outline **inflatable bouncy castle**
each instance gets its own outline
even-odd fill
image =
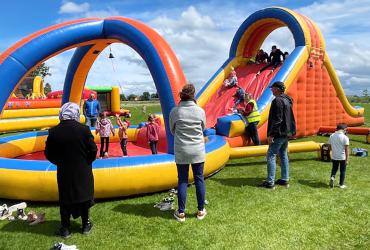
[[[206,144],[205,177],[213,174],[222,168],[230,158],[236,158],[266,154],[267,145],[248,147],[244,135],[245,124],[238,115],[229,113],[232,90],[222,88],[225,79],[234,66],[239,78],[239,84],[254,96],[262,116],[259,126],[259,134],[262,139],[266,138],[266,121],[273,96],[269,87],[276,81],[284,81],[287,88],[287,93],[294,98],[294,112],[296,117],[298,137],[302,137],[316,134],[321,126],[332,126],[339,122],[345,122],[352,126],[364,124],[363,109],[351,106],[346,98],[334,68],[327,55],[323,36],[314,22],[305,16],[285,8],[273,7],[255,12],[242,23],[235,35],[230,48],[229,57],[210,79],[197,95],[197,103],[205,109],[208,129],[204,133]],[[163,114],[162,130],[159,138],[163,144],[158,155],[148,155],[144,154],[96,160],[93,164],[96,198],[107,198],[154,192],[168,189],[177,186],[177,174],[173,151],[173,137],[168,128],[170,110],[177,105],[179,98],[178,93],[186,82],[184,74],[174,52],[163,38],[151,28],[137,21],[121,17],[112,17],[104,19],[94,18],[82,19],[58,24],[35,33],[23,39],[0,55],[0,75],[2,90],[0,94],[0,105],[3,109],[15,87],[36,66],[47,59],[70,48],[77,48],[69,64],[63,90],[62,103],[73,102],[80,104],[87,74],[99,53],[113,42],[123,43],[133,48],[146,62],[158,92]],[[7,198],[45,201],[58,200],[56,178],[56,166],[45,160],[43,156],[47,131],[24,133],[0,138],[0,198]],[[265,71],[259,76],[255,75],[264,65],[247,63],[253,58],[267,36],[274,30],[286,26],[292,32],[295,42],[295,48],[286,60],[273,72]],[[320,151],[320,144],[312,142],[302,142],[289,144],[289,152]],[[130,126],[128,133],[130,143],[142,142],[146,127]],[[119,140],[115,136],[111,141],[115,143]]]

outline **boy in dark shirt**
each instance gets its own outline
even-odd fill
[[[261,49],[257,52],[257,53],[255,61],[256,61],[256,64],[266,63],[269,59],[269,57],[267,53],[263,51],[265,50]]]
[[[280,65],[282,61],[281,58],[282,56],[284,61],[285,57],[283,53],[279,48],[278,50],[276,45],[273,45],[272,48],[272,50],[268,59],[269,63],[257,72],[257,75],[260,75],[261,73],[262,72],[269,67],[272,66],[272,70],[270,71],[274,71],[276,68],[276,67]]]

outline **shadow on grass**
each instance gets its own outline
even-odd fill
[[[152,203],[143,203],[141,204],[121,204],[117,206],[112,209],[113,211],[118,212],[125,214],[138,216],[150,218],[156,217],[160,218],[169,219],[173,220],[173,211],[161,211],[157,208],[153,208],[154,204]]]
[[[227,186],[238,187],[249,186],[256,187],[265,179],[261,178],[217,178],[213,177],[212,180],[218,182],[223,185]]]
[[[327,189],[328,188],[328,184],[326,183],[313,180],[298,180],[298,183],[302,185],[308,186],[314,188],[323,188]]]
[[[27,222],[23,221],[15,220],[17,221],[10,221],[1,228],[1,231],[6,232],[10,232],[15,233],[15,232],[36,234],[48,236],[56,236],[56,232],[60,227],[60,221],[56,220],[52,220],[46,221],[44,223],[32,226],[30,226]],[[75,222],[71,222],[71,231],[73,232],[77,231],[75,229],[80,227]]]

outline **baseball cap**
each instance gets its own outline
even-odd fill
[[[338,123],[340,124],[337,124],[336,130],[343,130],[347,128],[348,127],[347,124],[343,123]]]
[[[285,89],[285,86],[283,82],[279,81],[277,81],[273,83],[270,87],[270,88],[275,87],[276,87],[282,91],[286,90]]]

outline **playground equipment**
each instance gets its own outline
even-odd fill
[[[46,97],[44,94],[43,85],[41,77],[38,76],[33,79],[33,89],[28,98],[19,98],[12,96],[6,104],[5,109],[0,117],[0,132],[6,132],[27,130],[48,128],[56,125],[60,122],[58,116],[62,100],[63,92],[62,90],[50,92]],[[130,111],[126,109],[120,109],[120,90],[118,86],[113,86],[113,87],[85,89],[83,90],[81,98],[83,102],[93,93],[98,96],[101,105],[101,109],[109,115],[119,114],[121,116],[130,116]],[[84,122],[85,117],[81,114],[81,122]],[[82,108],[83,103],[81,105]]]
[[[237,72],[239,84],[248,92],[252,94],[257,103],[262,118],[259,124],[259,135],[262,140],[266,139],[267,125],[266,121],[268,116],[269,106],[273,98],[272,92],[268,87],[275,81],[285,82],[287,94],[293,97],[298,137],[316,135],[320,126],[334,126],[340,122],[344,122],[351,126],[357,126],[364,123],[363,108],[351,106],[346,97],[339,81],[338,77],[326,51],[323,35],[315,23],[307,17],[286,8],[273,7],[261,10],[254,13],[245,20],[239,28],[233,39],[228,58],[225,62],[197,95],[197,103],[205,108],[207,116],[207,126],[214,126],[217,121],[216,132],[228,137],[228,141],[232,147],[245,145],[246,141],[242,136],[245,126],[238,115],[227,115],[234,90],[222,89],[223,80],[229,75],[232,65]],[[289,28],[293,35],[295,43],[295,48],[284,62],[272,73],[268,70],[264,71],[260,76],[256,76],[257,71],[265,65],[247,64],[255,55],[268,35],[274,30],[284,26]]]
[[[128,116],[129,116],[129,111],[127,110],[121,110],[120,105],[120,87],[118,86],[109,87],[95,86],[88,86],[85,88],[96,92],[97,94],[97,100],[99,100],[102,110],[109,110],[108,114],[106,115],[113,115],[117,113],[121,113],[121,115]]]
[[[314,135],[320,126],[325,125],[333,126],[336,122],[345,122],[351,125],[363,124],[363,109],[357,109],[350,106],[344,94],[334,70],[326,53],[324,41],[320,31],[314,23],[306,17],[285,8],[267,8],[253,14],[243,22],[236,34],[230,49],[230,56],[216,73],[198,94],[197,102],[206,109],[208,127],[212,127],[217,121],[216,130],[208,129],[205,136],[206,148],[205,176],[211,175],[224,166],[229,159],[265,154],[267,146],[245,147],[245,138],[240,136],[244,131],[244,124],[237,115],[224,116],[230,93],[220,88],[225,77],[230,71],[231,65],[236,68],[237,73],[244,73],[245,77],[240,77],[240,84],[249,91],[253,93],[262,114],[259,131],[261,137],[265,138],[267,113],[273,97],[267,88],[273,82],[278,80],[286,82],[288,94],[294,97],[294,105],[297,122],[298,136]],[[168,120],[170,111],[179,101],[178,94],[186,80],[176,56],[162,37],[149,27],[137,21],[121,17],[113,17],[105,19],[89,18],[58,24],[40,31],[22,40],[0,55],[0,78],[3,84],[3,90],[0,94],[0,106],[4,107],[15,86],[36,66],[48,58],[70,48],[77,48],[71,60],[68,68],[63,91],[62,103],[69,102],[80,103],[81,95],[89,69],[101,51],[115,41],[124,43],[136,50],[144,59],[151,73],[160,98],[164,122],[159,141],[165,144],[158,146],[163,154],[123,157],[117,157],[94,161],[93,166],[96,198],[114,197],[153,192],[169,189],[177,185],[177,175],[173,152],[173,137],[169,131]],[[57,200],[56,167],[48,161],[42,160],[47,131],[31,132],[0,138],[0,175],[0,197],[16,199],[39,200]],[[294,35],[296,47],[285,62],[274,73],[265,72],[258,77],[254,76],[261,66],[245,64],[255,53],[269,33],[275,29],[287,25]],[[290,152],[315,151],[320,150],[320,144],[312,142],[290,144]],[[136,143],[143,139],[145,128],[129,127],[129,140]],[[33,160],[26,160],[28,153]],[[38,153],[39,160],[34,160]],[[115,137],[110,141],[117,142]]]

